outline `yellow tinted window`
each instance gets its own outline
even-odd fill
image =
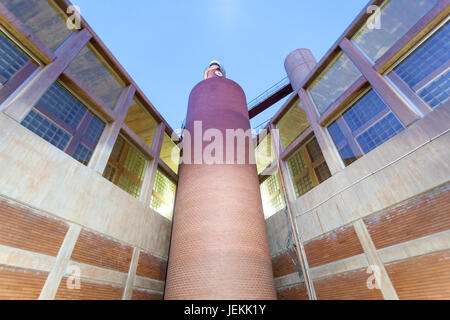
[[[147,146],[151,147],[153,142],[157,124],[157,122],[142,105],[135,97],[134,104],[129,108],[124,123],[131,129]]]
[[[270,133],[265,137],[264,137],[255,149],[255,155],[258,173],[259,174],[265,170],[275,159],[274,153],[272,145]]]
[[[124,83],[112,70],[109,66],[90,44],[87,44],[69,66],[69,70],[94,94],[103,101],[105,105],[113,110],[124,87]]]
[[[287,113],[281,118],[277,125],[279,130],[280,138],[284,149],[286,149],[303,131],[309,127],[309,122],[306,114],[300,101],[298,101],[295,105],[291,107]]]
[[[167,133],[164,134],[164,135],[160,156],[161,160],[166,164],[176,173],[178,173],[178,169],[180,156],[180,150]]]

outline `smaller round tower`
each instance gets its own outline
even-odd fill
[[[299,89],[303,81],[310,72],[316,66],[317,62],[312,53],[309,49],[298,49],[290,53],[285,60],[284,66],[291,83],[292,87],[295,92]]]

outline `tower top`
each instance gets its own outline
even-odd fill
[[[215,60],[214,60],[210,62],[209,66],[205,72],[204,73],[204,79],[213,78],[215,77],[218,78],[226,77],[226,73],[224,69],[221,65],[219,61]]]

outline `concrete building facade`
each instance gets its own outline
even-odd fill
[[[295,50],[284,62],[292,94],[267,125],[267,129],[276,129],[255,139],[257,165],[248,170],[249,207],[242,209],[262,225],[264,214],[266,231],[256,228],[262,240],[267,232],[267,250],[262,249],[261,256],[267,255],[264,271],[271,263],[277,298],[285,299],[450,299],[450,169],[449,0],[371,0],[319,62],[307,49]],[[166,288],[167,267],[172,255],[171,243],[182,231],[175,221],[172,234],[172,211],[176,222],[189,212],[173,203],[192,200],[206,203],[212,195],[192,193],[188,185],[202,183],[194,177],[181,181],[187,167],[180,166],[180,186],[177,161],[171,156],[179,139],[157,110],[83,18],[79,29],[68,30],[66,20],[71,17],[68,0],[0,0],[0,217],[0,299],[163,299],[165,288],[167,298],[207,298],[207,281],[219,280],[203,265],[189,270],[193,277],[201,276],[205,282],[198,284],[199,296]],[[275,298],[275,294],[261,294],[273,279],[265,272],[249,282],[268,282],[264,289],[235,291],[230,287],[226,298]],[[231,261],[228,286],[240,287],[245,269],[240,258],[235,264]],[[241,196],[231,190],[227,195],[231,202]],[[177,270],[190,262],[173,260]],[[243,125],[231,120],[224,128]],[[262,111],[251,108],[249,118]],[[240,109],[246,97],[240,90]],[[210,165],[211,176],[221,174]],[[381,17],[381,28],[376,28],[377,17]],[[226,297],[211,294],[210,299]],[[181,276],[177,286],[185,284]]]

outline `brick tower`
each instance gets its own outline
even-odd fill
[[[183,150],[184,163],[181,163],[168,266],[165,299],[277,299],[274,283],[256,166],[251,160],[252,141],[246,138],[245,161],[240,163],[238,154],[243,150],[236,141],[227,146],[225,137],[227,129],[246,131],[250,129],[250,125],[245,95],[241,87],[233,81],[226,78],[224,70],[217,61],[213,61],[205,73],[205,80],[196,85],[190,95],[185,129],[191,134],[191,147],[183,146],[191,151],[191,155],[186,154],[187,149]],[[195,153],[202,152],[215,140],[211,138],[209,142],[203,142],[203,134],[214,128],[225,138],[219,143],[223,148],[223,155],[216,149],[213,153],[219,161],[209,164],[196,158]],[[235,151],[232,164],[227,164],[227,150]],[[195,141],[202,141],[199,148],[195,149]],[[197,129],[201,123],[202,133]],[[191,164],[187,164],[186,160],[191,160]]]

